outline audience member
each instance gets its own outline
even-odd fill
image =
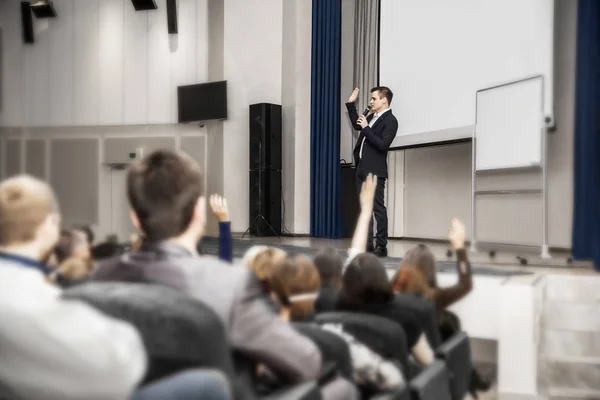
[[[231,267],[216,259],[198,256],[196,247],[204,232],[206,220],[206,204],[203,185],[204,177],[198,165],[187,155],[170,151],[156,151],[130,165],[127,178],[127,191],[134,224],[145,236],[144,244],[138,252],[126,254],[115,260],[109,260],[95,270],[94,280],[141,282],[162,284],[190,294],[211,306],[223,321],[229,333],[232,346],[242,354],[259,363],[266,364],[282,381],[295,382],[318,377],[321,367],[321,355],[316,346],[269,310],[262,299],[264,295],[258,279],[246,267]]]
[[[433,360],[433,352],[420,323],[413,315],[394,302],[394,295],[392,285],[388,278],[385,268],[377,257],[369,253],[364,253],[355,257],[344,272],[342,288],[338,300],[337,309],[341,311],[360,312],[378,315],[391,319],[400,324],[406,333],[408,343],[416,360],[423,365],[429,365]]]
[[[281,306],[281,318],[288,321],[300,322],[310,320],[313,314],[320,284],[319,274],[313,262],[307,256],[295,256],[287,259],[279,265],[275,267],[271,275],[270,284],[276,299]],[[352,358],[355,381],[362,386],[377,390],[390,390],[404,382],[400,369],[392,363],[383,359],[338,326],[326,325],[322,328],[341,337],[349,347]],[[331,398],[350,399],[359,395],[349,384],[344,385],[341,381],[327,389]]]
[[[240,263],[253,271],[261,283],[266,292],[270,292],[271,290],[269,286],[272,272],[275,268],[286,260],[287,254],[285,251],[274,247],[264,246],[253,246],[247,250]]]
[[[368,241],[367,237],[370,223],[372,218],[372,214],[375,192],[377,185],[377,176],[369,174],[361,186],[361,192],[359,197],[361,209],[357,222],[355,230],[347,258],[344,263],[340,254],[334,248],[325,248],[318,252],[314,260],[314,262],[319,272],[321,282],[321,286],[315,306],[316,312],[323,312],[335,310],[338,294],[342,284],[342,274],[344,266],[351,262],[355,256],[366,251]]]
[[[314,304],[319,292],[320,284],[320,280],[318,272],[314,264],[308,257],[299,255],[285,259],[280,265],[274,268],[269,279],[269,286],[281,307],[281,314],[283,318],[289,321],[303,321],[311,318],[314,311]]]
[[[401,266],[392,279],[395,292],[405,292],[417,294],[429,299],[434,303],[438,312],[439,330],[442,341],[446,340],[456,333],[461,331],[461,326],[459,318],[447,308],[466,296],[471,291],[473,286],[471,266],[468,259],[465,247],[465,228],[463,223],[458,219],[454,217],[449,233],[450,242],[457,255],[457,261],[456,265],[458,276],[458,282],[454,285],[447,287],[439,287],[437,282],[436,269],[436,260],[431,250],[426,246],[421,244],[409,250],[406,254]],[[485,381],[474,368],[470,384],[470,391],[474,398],[477,390],[488,391],[491,385]]]
[[[0,183],[0,307],[2,314],[0,321],[0,377],[3,393],[10,393],[17,398],[58,400],[73,399],[127,399],[143,376],[146,366],[146,355],[139,335],[130,325],[107,317],[81,303],[61,300],[61,291],[46,282],[44,275],[49,271],[44,263],[59,241],[60,215],[55,195],[47,184],[28,176],[18,176]]]
[[[319,273],[320,277],[321,285],[315,307],[316,312],[324,312],[334,310],[337,302],[337,297],[342,284],[342,273],[344,262],[339,252],[331,247],[327,247],[320,250],[314,258],[314,263]]]
[[[227,200],[218,195],[211,195],[210,200],[210,205],[213,212],[219,223],[219,259],[229,263],[233,262],[231,225],[227,203]]]

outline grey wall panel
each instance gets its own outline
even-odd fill
[[[145,155],[155,150],[162,149],[175,149],[175,137],[135,137],[131,138],[113,138],[105,139],[104,144],[104,163],[125,163],[129,161],[129,153],[135,151],[136,148],[143,148]]]
[[[200,166],[204,172],[206,178],[207,171],[206,170],[206,136],[199,136],[197,137],[182,137],[180,142],[181,150],[185,152],[191,156]]]
[[[465,224],[470,236],[471,207],[471,144],[461,144],[409,149],[405,151],[405,236],[411,237],[443,239],[447,237],[447,233],[452,217],[459,217]]]
[[[541,196],[536,194],[516,195],[493,195],[479,196],[476,200],[477,217],[476,222],[476,238],[478,242],[517,244],[536,246],[542,246],[542,227]]]
[[[386,204],[388,215],[388,232],[390,237],[400,237],[404,236],[403,206],[404,206],[404,186],[402,181],[404,174],[404,151],[394,151],[389,153],[388,160],[388,177],[386,195]]]
[[[21,140],[11,140],[6,140],[6,148],[5,152],[6,156],[5,165],[5,171],[6,177],[10,177],[21,173]]]
[[[46,179],[46,142],[43,140],[28,140],[25,142],[26,160],[25,171],[29,174],[44,180]]]
[[[95,139],[53,139],[51,143],[51,158],[50,181],[57,195],[61,208],[64,225],[69,226],[76,224],[98,224],[99,173],[98,172],[99,164],[98,147],[99,141]]]
[[[516,171],[487,172],[479,172],[477,175],[476,187],[478,191],[485,190],[503,190],[526,189],[541,189],[542,185],[542,175],[541,170],[524,172],[524,171]]]

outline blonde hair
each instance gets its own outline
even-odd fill
[[[287,255],[286,252],[277,248],[265,246],[252,246],[245,254],[242,260],[242,264],[254,271],[259,280],[267,282],[270,278],[274,268],[284,262]]]
[[[34,239],[37,230],[51,214],[59,214],[58,206],[54,192],[46,183],[27,175],[20,175],[0,182],[0,245],[5,246],[20,243],[28,242]]]

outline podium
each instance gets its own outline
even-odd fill
[[[342,238],[351,238],[353,235],[359,213],[360,213],[360,206],[357,188],[356,185],[356,169],[354,165],[350,164],[340,164],[341,172],[341,190],[340,203],[342,226]]]

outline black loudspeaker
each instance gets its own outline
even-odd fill
[[[23,35],[23,39],[24,43],[33,44],[34,42],[34,38],[33,21],[30,2],[21,1],[21,5],[22,27]]]
[[[282,216],[282,183],[281,179],[282,159],[282,109],[280,105],[265,103],[249,105],[249,167],[250,171],[249,210],[250,224],[247,231],[256,236],[281,236]]]
[[[178,28],[177,5],[177,0],[167,0],[166,4],[167,6],[167,12],[168,34],[178,34]]]
[[[157,9],[157,6],[155,0],[132,0],[133,5],[135,10],[138,11],[153,10]]]
[[[250,225],[248,230],[252,236],[281,236],[282,214],[282,188],[281,171],[273,170],[258,170],[251,170],[249,174],[249,186],[250,200],[249,211]]]
[[[250,146],[249,144],[250,169],[257,169],[261,168],[265,169],[282,170],[282,109],[280,105],[266,103],[250,104],[249,114]]]

